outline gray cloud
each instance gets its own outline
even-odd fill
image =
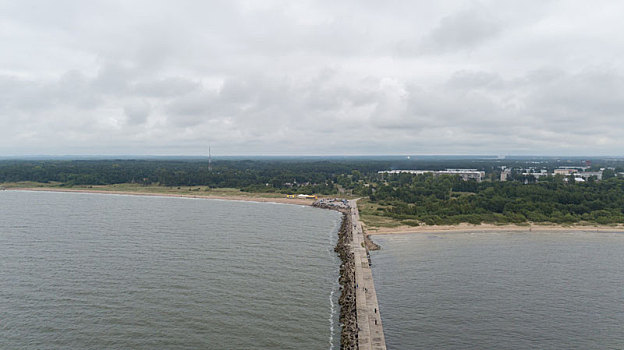
[[[499,34],[502,29],[502,25],[497,19],[492,16],[487,14],[483,9],[470,9],[444,18],[440,21],[439,25],[430,32],[425,38],[423,45],[423,50],[442,51],[469,48],[479,44]]]
[[[583,2],[532,1],[516,5],[493,0],[475,1],[452,0],[437,4],[423,1],[392,1],[384,6],[375,1],[261,2],[217,1],[188,1],[177,3],[166,1],[141,1],[128,3],[60,1],[53,4],[38,1],[0,2],[0,132],[0,155],[97,153],[178,154],[203,154],[210,143],[218,154],[376,154],[399,153],[620,154],[623,146],[624,72],[620,58],[624,53],[624,36],[619,35],[619,17],[624,5],[600,0],[591,12],[583,10]]]
[[[504,28],[500,20],[488,12],[486,8],[479,6],[461,10],[451,15],[446,16],[439,20],[438,24],[425,35],[419,39],[415,39],[408,41],[403,41],[399,43],[398,49],[400,53],[409,54],[427,54],[446,53],[474,49],[479,45],[484,43],[488,40],[494,38],[500,34]]]
[[[197,82],[181,77],[169,77],[164,79],[152,80],[147,80],[136,82],[132,87],[132,92],[138,95],[147,97],[164,98],[185,95],[191,92],[199,90],[202,86]]]
[[[149,115],[151,111],[151,105],[144,100],[136,100],[138,101],[133,101],[129,103],[124,106],[124,112],[127,117],[127,122],[130,124],[141,124],[146,122]]]

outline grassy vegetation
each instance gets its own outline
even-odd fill
[[[376,202],[372,202],[367,198],[358,199],[358,208],[361,220],[369,230],[379,228],[391,228],[405,225],[402,221],[385,215],[385,211],[379,210],[385,208],[385,207]]]
[[[2,183],[0,186],[6,188],[39,188],[85,190],[91,190],[117,192],[126,192],[156,194],[181,195],[202,195],[207,196],[230,197],[267,198],[283,198],[284,194],[274,193],[244,192],[239,189],[233,188],[210,188],[207,186],[173,186],[145,185],[127,183],[106,185],[82,185],[66,186],[61,183],[14,182],[9,183]]]
[[[8,182],[0,183],[0,187],[7,188],[48,188],[62,187],[63,185],[62,183],[58,182],[54,182],[44,183],[29,181],[21,181],[19,182]]]

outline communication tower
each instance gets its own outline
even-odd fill
[[[209,145],[209,151],[208,166],[208,171],[210,172],[212,170],[211,165],[211,149]]]

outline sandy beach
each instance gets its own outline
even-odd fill
[[[605,225],[541,225],[537,224],[517,225],[510,224],[508,225],[483,224],[477,225],[463,223],[456,225],[437,225],[425,226],[427,225],[412,227],[414,226],[402,226],[390,228],[369,227],[365,227],[366,234],[371,235],[398,234],[423,233],[467,232],[500,231],[544,232],[551,231],[624,231],[624,225],[611,226]]]
[[[94,189],[77,189],[41,187],[32,187],[30,188],[6,188],[6,190],[21,191],[36,191],[59,192],[75,192],[88,193],[109,194],[130,195],[147,196],[170,197],[192,198],[213,199],[228,200],[277,203],[301,205],[312,205],[315,200],[309,199],[289,198],[249,196],[241,195],[224,196],[204,194],[184,194],[162,193],[157,193],[133,191],[100,190]]]
[[[624,224],[614,225],[567,225],[545,224],[533,224],[519,225],[509,224],[505,225],[487,224],[474,225],[474,224],[463,223],[456,225],[433,225],[411,226],[385,227],[370,227],[362,223],[366,235],[408,234],[417,233],[440,233],[463,232],[503,231],[534,232],[561,231],[624,231]],[[212,199],[276,203],[302,205],[312,205],[315,200],[308,199],[252,196],[242,195],[221,195],[199,194],[159,193],[135,191],[104,190],[92,189],[78,189],[47,187],[17,187],[15,188],[6,188],[6,190],[21,191],[73,192],[107,194],[171,197]]]

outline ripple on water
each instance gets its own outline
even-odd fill
[[[86,349],[119,348],[148,349],[158,348],[185,349],[261,348],[306,349],[327,348],[336,332],[330,327],[338,321],[332,302],[337,303],[338,260],[333,251],[341,215],[335,212],[300,206],[159,197],[122,196],[89,194],[3,191],[0,195],[0,278],[0,313],[3,317],[0,329],[0,349],[74,348]]]
[[[624,284],[624,258],[624,235],[620,233],[593,232],[503,233],[476,232],[446,234],[439,240],[437,235],[396,235],[374,237],[384,249],[372,253],[374,262],[373,271],[388,348],[393,349],[612,349],[620,348],[624,342],[624,294],[621,289]]]

